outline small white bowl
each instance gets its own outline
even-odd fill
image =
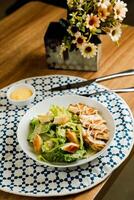
[[[77,95],[64,95],[62,96],[57,96],[49,98],[47,98],[41,102],[38,103],[29,110],[22,118],[18,126],[17,135],[19,143],[24,152],[31,158],[41,164],[46,165],[53,167],[61,167],[61,168],[78,166],[86,163],[93,160],[101,155],[109,148],[115,133],[115,125],[114,120],[109,110],[102,104],[88,97],[85,97]],[[48,112],[51,106],[55,104],[55,105],[67,107],[70,104],[80,103],[80,102],[95,108],[101,113],[102,117],[106,120],[107,124],[107,126],[110,132],[110,136],[109,140],[106,144],[106,145],[102,150],[91,156],[85,159],[82,159],[75,162],[69,163],[58,163],[44,162],[37,159],[37,155],[34,153],[32,148],[28,142],[27,139],[28,134],[30,121],[36,116],[40,114]]]
[[[11,86],[7,92],[7,98],[11,104],[18,106],[23,106],[27,105],[33,101],[35,96],[35,90],[33,86],[29,84],[23,83],[17,83],[19,84],[15,84]],[[15,100],[10,97],[12,92],[19,88],[21,88],[24,87],[30,89],[32,91],[32,95],[28,98],[25,100]]]

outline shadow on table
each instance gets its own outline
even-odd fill
[[[24,75],[26,78],[26,76],[31,74],[31,70],[32,71],[32,75],[38,75],[38,71],[42,71],[41,70],[43,71],[48,69],[47,66],[46,59],[44,54],[42,55],[40,55],[31,53],[29,54],[21,60],[19,62],[17,65],[17,68],[20,68],[20,66],[22,66],[21,69],[19,69],[25,73]],[[39,75],[41,75],[40,73]]]
[[[34,68],[38,67],[41,68],[45,68],[43,67],[47,68],[46,65],[47,67],[46,59],[44,54],[40,55],[31,53],[29,54],[25,57],[19,62],[19,65],[26,67]]]
[[[8,81],[7,84],[10,84],[19,80],[33,76],[40,76],[46,74],[47,69],[48,70],[46,62],[45,56],[44,54],[40,55],[31,53],[22,59],[18,58],[14,59],[12,63],[8,66],[10,66],[10,69],[6,74],[4,73],[1,74],[0,83],[4,82],[4,80],[6,80]],[[48,71],[47,74],[50,74]],[[50,72],[52,71],[50,70],[49,70]]]
[[[134,192],[133,187],[134,183],[133,179],[134,181],[134,158],[133,156],[134,152],[134,148],[133,148],[130,155],[123,163],[119,168],[114,171],[112,175],[108,180],[106,184],[104,186],[100,192],[96,197],[95,200],[132,200],[134,199]]]

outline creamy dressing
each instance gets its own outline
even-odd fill
[[[30,97],[31,97],[33,93],[32,92],[29,88],[25,87],[21,87],[16,89],[12,92],[11,93],[10,98],[14,100],[26,100]]]

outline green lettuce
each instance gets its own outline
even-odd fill
[[[57,106],[58,105],[53,105],[50,109],[50,110],[52,113],[54,117],[67,116],[70,118],[71,118],[71,114],[66,108]]]
[[[39,158],[41,160],[46,160],[50,162],[64,162],[68,163],[73,162],[79,159],[82,159],[84,155],[87,152],[84,150],[79,150],[75,153],[73,154],[65,153],[59,146],[57,149],[56,147],[53,151],[49,152],[43,152]]]
[[[36,134],[40,133],[41,131],[41,125],[42,124],[38,123],[35,125],[32,123],[30,123],[30,127],[29,130],[30,128],[27,139],[29,142],[33,142],[33,140]]]

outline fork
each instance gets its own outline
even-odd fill
[[[118,93],[123,93],[134,92],[134,87],[129,87],[127,88],[121,88],[109,90],[105,90],[107,89],[101,91],[97,91],[89,94],[77,94],[79,95],[89,97],[89,96],[103,93],[107,93],[108,91]]]

